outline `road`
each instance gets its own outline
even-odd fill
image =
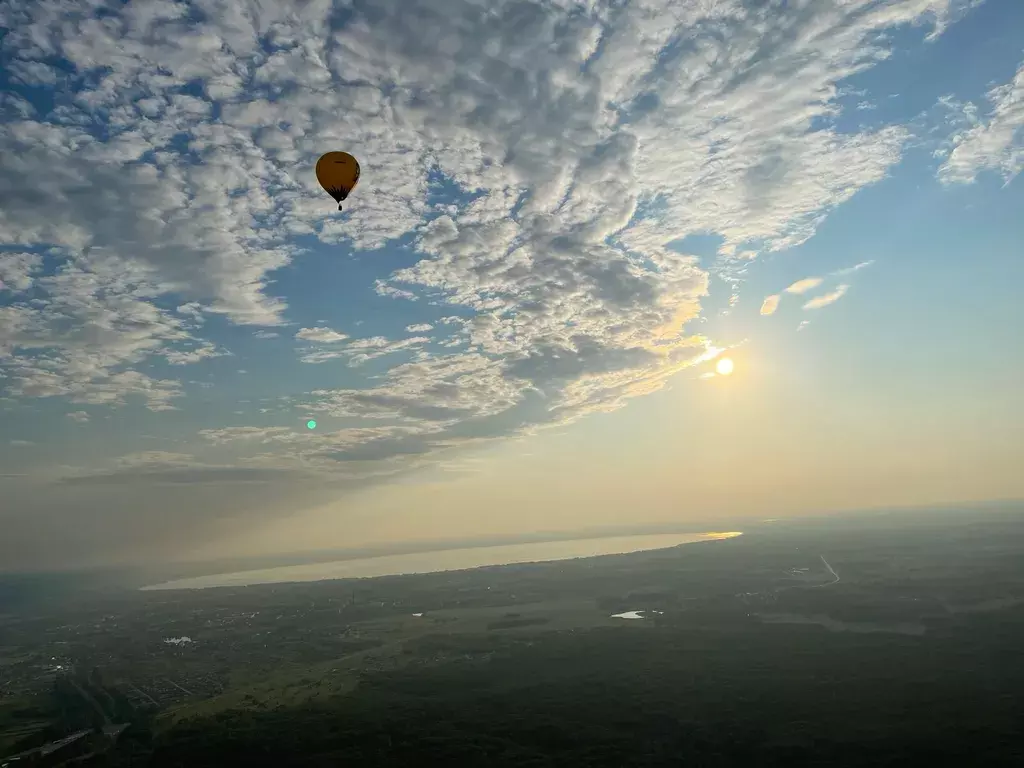
[[[839,575],[821,554],[820,558],[828,572],[833,576],[833,581],[817,585],[814,587],[821,587],[828,586],[840,582],[840,577]]]
[[[104,726],[111,726],[111,721],[107,714],[92,695],[77,682],[73,673],[66,677],[68,680],[82,697],[100,716],[104,722]]]
[[[189,690],[178,684],[172,680],[168,679],[164,680],[171,685],[184,693],[189,696],[195,695]]]
[[[132,681],[128,680],[127,685],[140,696],[145,698],[155,706],[159,706],[158,702],[154,699],[148,694],[138,688]]]

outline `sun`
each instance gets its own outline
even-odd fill
[[[722,358],[717,361],[715,368],[718,374],[724,376],[730,375],[734,369],[734,364],[731,358]]]

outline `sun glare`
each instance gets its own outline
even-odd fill
[[[734,362],[729,358],[721,358],[716,364],[716,371],[719,375],[726,376],[731,374],[734,369]]]

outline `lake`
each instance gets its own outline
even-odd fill
[[[481,567],[533,562],[545,562],[668,548],[686,544],[739,536],[740,532],[639,535],[528,543],[430,551],[270,568],[188,578],[142,587],[146,590],[187,589],[289,582],[319,581],[329,579],[361,578],[458,570]]]

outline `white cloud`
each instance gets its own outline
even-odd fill
[[[13,292],[24,292],[32,286],[34,273],[38,271],[42,264],[42,258],[40,254],[20,252],[0,252],[0,290],[5,290]]]
[[[1024,169],[1024,63],[1011,82],[992,89],[988,94],[988,99],[992,106],[992,111],[987,120],[978,121],[973,127],[954,138],[954,148],[939,170],[939,177],[946,183],[972,183],[981,171],[990,170],[1000,173],[1006,181],[1011,180]]]
[[[85,259],[68,258],[50,275],[34,278],[33,287],[40,297],[0,308],[0,363],[8,372],[7,391],[15,397],[65,397],[76,403],[105,404],[123,403],[130,396],[140,396],[151,410],[165,410],[180,391],[176,381],[157,380],[130,368],[170,344],[192,339],[182,320],[148,300],[154,291],[150,270],[143,265],[98,255]]]
[[[387,284],[382,280],[377,280],[375,286],[375,292],[382,296],[398,299],[404,299],[414,301],[419,298],[413,292],[396,288]]]
[[[849,285],[839,285],[836,289],[830,292],[814,298],[810,300],[803,305],[803,309],[808,310],[820,309],[837,301],[847,293]]]
[[[394,367],[387,373],[385,384],[369,389],[322,390],[312,393],[317,399],[313,406],[317,410],[339,417],[400,421],[415,424],[435,423],[443,425],[453,424],[470,417],[494,416],[520,402],[525,393],[521,383],[505,376],[502,364],[479,354],[468,353],[437,357],[424,361],[405,363]]]
[[[226,351],[218,349],[215,345],[207,343],[202,343],[197,347],[192,349],[176,350],[169,350],[163,353],[164,358],[172,365],[183,365],[195,363],[205,359],[224,356],[228,354]]]
[[[231,427],[227,428],[200,430],[199,435],[206,440],[215,444],[220,444],[239,441],[254,441],[263,443],[279,441],[295,434],[295,430],[287,427]]]
[[[301,363],[348,362],[344,384],[333,383],[334,370],[303,368],[304,389],[316,389],[301,406],[352,421],[342,449],[295,431],[203,432],[205,450],[260,448],[253,461],[338,463],[357,457],[371,475],[480,439],[526,431],[621,407],[706,357],[711,343],[685,329],[699,315],[710,277],[697,260],[666,247],[690,234],[718,234],[726,272],[758,251],[778,251],[806,241],[832,209],[887,175],[903,151],[909,132],[900,125],[851,133],[832,129],[840,83],[887,57],[896,26],[932,22],[937,30],[963,14],[964,0],[858,0],[780,5],[730,0],[636,0],[630,3],[509,0],[377,0],[370,5],[313,0],[302,4],[13,0],[0,4],[5,48],[19,82],[53,83],[54,106],[45,116],[22,98],[0,102],[0,272],[0,376],[8,398],[55,397],[89,405],[118,405],[139,397],[151,410],[186,407],[179,380],[142,374],[145,365],[186,364],[228,351],[215,334],[227,324],[259,326],[255,338],[273,338],[289,318],[281,274],[302,275],[302,242],[353,247],[364,265],[395,263],[366,251],[408,242],[403,268],[371,275],[360,296],[393,312],[425,305],[449,316],[433,324],[402,317],[410,338],[394,339],[366,313],[366,338],[352,339],[321,322],[298,331]],[[319,189],[310,170],[325,147],[345,147],[362,161],[363,180],[342,215]],[[430,185],[438,176],[461,193],[435,206]],[[989,121],[993,136],[1004,136],[1007,118]]]
[[[405,350],[417,349],[432,340],[427,337],[413,337],[397,340],[390,340],[384,337],[379,336],[352,340],[341,350],[320,350],[307,353],[300,357],[300,362],[316,364],[343,357],[347,359],[351,365],[356,366],[373,359]]]
[[[347,356],[349,353],[343,350],[318,350],[303,354],[299,358],[300,362],[310,364],[321,364],[329,361]]]
[[[806,302],[803,306],[804,310],[821,308],[836,301],[844,295],[849,290],[849,285],[840,285],[833,291]],[[803,295],[819,287],[824,283],[824,279],[820,277],[809,277],[795,281],[784,289],[784,293],[796,295]],[[761,309],[761,315],[771,315],[775,313],[781,300],[781,295],[772,295],[765,299]],[[848,268],[838,270],[831,274],[837,276],[851,274],[871,265],[874,261],[865,261]],[[807,324],[805,320],[797,330],[801,330]]]
[[[373,359],[405,350],[417,349],[430,342],[430,338],[421,336],[391,341],[378,337],[353,341],[345,351],[352,353],[349,359],[352,365],[357,365]]]
[[[320,343],[332,343],[344,341],[350,336],[325,327],[315,327],[313,328],[301,328],[295,335],[296,339]]]
[[[177,307],[176,310],[179,314],[183,314],[188,316],[197,321],[202,321],[202,314],[203,308],[201,304],[197,302],[189,302]]]
[[[981,5],[986,0],[945,0],[945,2],[935,4],[931,4],[930,11],[932,15],[934,24],[933,30],[929,34],[928,39],[933,40],[946,30],[949,25],[959,20],[976,7]]]
[[[89,421],[89,416],[87,412],[83,411],[77,411],[66,414],[67,418],[80,423],[84,423]]]
[[[868,260],[866,261],[860,262],[850,267],[844,268],[832,273],[837,276],[845,276],[861,270],[873,265],[875,260]]]
[[[29,447],[35,445],[35,443],[31,441],[20,439],[13,439],[9,441],[10,446],[21,447]]]
[[[377,291],[430,297],[478,313],[466,325],[470,353],[494,356],[507,377],[541,396],[551,411],[599,410],[623,404],[625,392],[641,394],[690,355],[695,343],[677,331],[698,313],[707,278],[693,261],[665,251],[664,245],[691,232],[715,232],[725,237],[725,253],[752,239],[777,250],[805,241],[828,210],[883,176],[899,156],[906,134],[900,127],[849,136],[811,127],[834,113],[835,83],[872,64],[884,51],[878,31],[946,7],[945,3],[854,4],[820,7],[787,21],[816,34],[771,37],[776,21],[735,3],[673,5],[673,21],[687,31],[687,51],[658,59],[675,32],[670,24],[646,24],[626,10],[613,26],[583,15],[558,31],[567,41],[554,42],[555,20],[539,10],[529,44],[506,39],[492,47],[503,58],[521,46],[532,65],[550,72],[559,97],[520,90],[511,78],[485,90],[463,75],[462,64],[416,44],[413,30],[387,13],[392,54],[410,74],[409,88],[428,90],[447,113],[433,116],[433,131],[447,130],[461,148],[438,157],[441,170],[483,193],[467,208],[450,211],[420,229],[418,249],[431,257],[396,273]],[[375,55],[359,47],[360,74],[371,82],[382,79]],[[663,204],[656,216],[634,220],[639,201],[657,196]],[[626,124],[605,108],[609,103],[636,115]],[[508,217],[522,188],[529,192],[517,219]],[[481,127],[473,134],[465,132],[461,115],[472,115]],[[581,62],[597,52],[586,76],[579,76]],[[492,145],[515,158],[501,165]],[[464,17],[471,28],[477,17],[468,9]],[[461,49],[472,59],[473,42]],[[757,74],[737,78],[744,67]],[[653,19],[662,4],[650,3]],[[591,42],[604,36],[599,52]],[[638,108],[643,99],[657,108]]]
[[[777,294],[768,296],[764,299],[759,313],[763,316],[769,316],[775,313],[779,305],[781,299],[780,295]]]
[[[797,281],[788,286],[784,291],[791,294],[803,294],[818,287],[822,284],[823,279],[819,277],[809,277]]]

